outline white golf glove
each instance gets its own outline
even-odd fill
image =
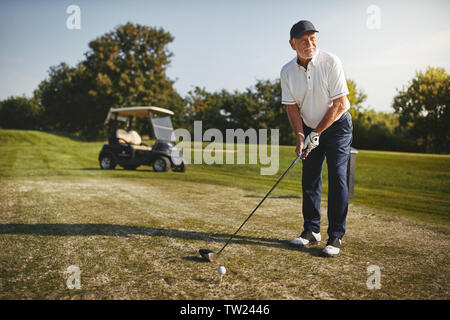
[[[307,149],[312,150],[318,146],[319,144],[319,140],[320,134],[314,131],[312,131],[306,138],[304,144],[304,148]]]

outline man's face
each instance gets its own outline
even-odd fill
[[[292,49],[296,51],[298,55],[301,59],[312,59],[312,58],[316,52],[317,48],[317,43],[316,32],[309,32],[299,37],[301,38],[293,38],[290,42]]]

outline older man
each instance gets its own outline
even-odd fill
[[[296,51],[296,57],[284,66],[281,71],[282,103],[286,105],[289,120],[297,141],[296,151],[297,155],[301,154],[302,150],[307,149],[303,159],[303,167],[302,180],[303,198],[302,211],[304,220],[303,231],[300,236],[290,241],[291,245],[302,246],[307,246],[319,243],[322,239],[320,234],[322,169],[325,156],[327,160],[328,172],[328,241],[322,252],[326,256],[335,256],[340,253],[342,242],[346,229],[346,219],[348,208],[347,166],[352,138],[352,124],[351,117],[348,111],[350,107],[347,97],[349,93],[341,61],[334,54],[317,49],[317,30],[311,22],[303,20],[292,26],[290,33],[290,44],[292,49]]]

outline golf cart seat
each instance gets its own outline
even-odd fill
[[[128,144],[135,150],[140,150],[151,151],[152,149],[151,147],[143,145],[141,145],[142,141],[141,137],[140,136],[137,132],[133,130],[129,131],[128,132],[122,129],[117,129],[116,134],[117,140],[118,138],[119,143],[124,143]]]

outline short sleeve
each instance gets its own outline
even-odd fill
[[[331,67],[331,70],[328,77],[328,88],[330,100],[334,100],[340,97],[348,95],[349,93],[345,76],[341,61],[336,57],[335,58]]]
[[[281,72],[280,76],[281,84],[281,88],[282,104],[295,104],[297,103],[293,97],[291,91],[289,87],[288,82],[283,72]]]

